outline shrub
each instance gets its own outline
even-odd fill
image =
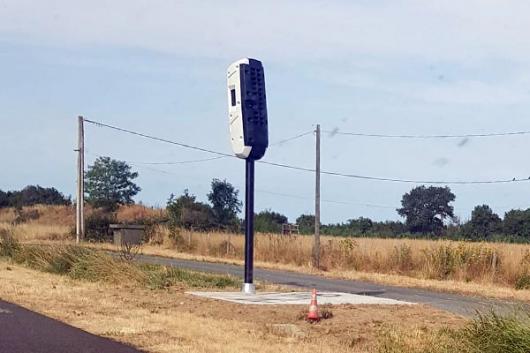
[[[109,227],[111,223],[116,223],[116,218],[114,214],[105,212],[101,210],[96,210],[86,218],[85,223],[85,236],[87,240],[92,241],[96,241],[100,242],[105,241],[109,241],[112,239],[110,234]]]
[[[188,229],[203,230],[211,229],[215,227],[215,221],[212,208],[208,205],[197,201],[195,196],[188,193],[188,190],[185,190],[183,195],[177,198],[171,195],[166,208],[170,227],[175,228],[180,227]]]

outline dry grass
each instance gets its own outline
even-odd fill
[[[40,224],[32,222],[22,224],[14,225],[7,223],[0,223],[0,229],[6,230],[13,234],[19,241],[51,240],[55,241],[72,239],[71,231],[71,227],[63,225]]]
[[[22,211],[24,213],[33,213],[37,215],[37,219],[30,220],[26,223],[32,224],[47,225],[71,227],[75,225],[75,210],[73,206],[53,205],[36,205],[34,206],[24,207]],[[17,215],[14,208],[0,208],[0,223],[4,223],[11,224],[16,222]]]
[[[374,281],[397,285],[420,287],[482,295],[500,298],[530,300],[530,244],[476,243],[443,240],[439,241],[408,239],[350,238],[327,237],[322,237],[321,275]],[[151,229],[149,244],[143,248],[144,253],[175,257],[183,257],[240,263],[243,258],[244,239],[242,235],[223,233],[199,233],[182,230],[176,234],[171,234],[165,226],[156,226]],[[258,266],[312,272],[310,265],[312,238],[307,236],[286,236],[271,234],[257,234],[255,244],[255,259]],[[68,240],[70,229],[65,225],[50,224],[53,219],[68,219],[69,208],[61,207],[37,207],[40,214],[39,218],[16,226],[0,223],[0,227],[9,227],[19,240],[25,241]],[[163,219],[165,215],[163,211],[136,205],[120,208],[117,216],[119,220],[132,222],[143,219]],[[0,214],[0,220],[9,219],[11,210],[3,210]]]
[[[465,322],[460,318],[422,306],[333,306],[333,318],[313,326],[298,318],[303,306],[246,306],[194,297],[184,293],[185,288],[174,287],[164,290],[150,290],[128,283],[90,282],[73,280],[69,277],[35,271],[0,260],[0,298],[19,304],[93,333],[131,344],[150,352],[218,352],[222,353],[257,352],[283,353],[292,352],[372,352],[376,350],[379,334],[387,326],[399,325],[402,329],[432,331],[442,327],[459,327]],[[273,331],[272,324],[295,324],[303,334],[298,337],[291,337]]]
[[[35,205],[37,206],[25,207],[22,211],[22,218],[26,215],[32,215],[25,222],[19,222],[20,215],[12,208],[0,208],[0,229],[8,230],[13,234],[21,241],[40,240],[65,240],[70,238],[74,224],[74,209],[70,206],[57,206]]]
[[[119,208],[116,214],[116,218],[119,223],[134,223],[139,221],[143,221],[147,219],[154,220],[158,220],[166,218],[167,216],[165,209],[156,208],[139,205],[127,205]]]
[[[322,270],[329,272],[342,272],[347,271],[402,276],[425,280],[438,280],[480,284],[514,288],[522,278],[530,272],[530,245],[522,244],[487,243],[473,243],[443,240],[437,241],[430,240],[322,237],[322,253],[321,258]],[[192,233],[182,230],[179,235],[171,237],[167,229],[160,229],[150,243],[181,252],[202,256],[234,260],[243,259],[244,237],[240,235],[220,233]],[[310,266],[312,238],[307,236],[286,236],[271,234],[257,234],[255,242],[255,257],[256,261],[306,268]]]

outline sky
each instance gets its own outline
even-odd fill
[[[74,1],[0,0],[0,190],[13,190],[32,184],[55,187],[67,195],[75,195],[77,116],[200,147],[230,153],[225,72],[230,63],[243,57],[259,58],[265,67],[270,141],[274,143],[315,129],[316,123],[322,127],[322,170],[379,177],[421,180],[481,180],[529,178],[530,135],[461,139],[383,139],[334,134],[329,131],[381,134],[476,134],[530,130],[530,3],[522,1],[419,1],[338,1],[186,1],[152,0]],[[181,194],[185,188],[205,202],[212,178],[227,179],[244,194],[244,161],[232,158],[176,165],[153,165],[144,163],[176,162],[210,158],[208,154],[144,139],[89,124],[85,125],[87,165],[102,155],[126,161],[141,175],[136,179],[142,190],[135,199],[152,206],[164,206],[170,194]],[[339,222],[363,216],[378,220],[397,220],[401,197],[416,185],[322,175],[322,222]],[[313,213],[314,173],[256,164],[256,211],[269,209],[286,214],[292,222],[302,213]],[[475,205],[488,204],[500,215],[512,208],[529,208],[530,182],[480,185],[449,185],[455,194],[455,214],[465,221]],[[309,133],[298,139],[270,147],[263,160],[313,169],[315,137]]]

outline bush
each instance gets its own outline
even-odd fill
[[[287,217],[279,213],[270,210],[266,210],[255,214],[254,223],[256,232],[278,233],[282,233],[282,225],[289,222],[288,221]]]
[[[503,229],[505,234],[516,235],[521,237],[530,238],[530,209],[525,210],[512,210],[506,213],[504,218],[503,225]]]
[[[190,194],[185,190],[183,195],[177,198],[171,195],[166,208],[169,221],[169,225],[172,229],[179,227],[197,230],[208,230],[215,227],[215,221],[212,208],[208,205],[197,201],[195,196]]]
[[[116,223],[116,218],[114,214],[105,212],[101,210],[96,210],[86,218],[85,223],[85,236],[87,240],[92,241],[102,242],[107,241],[111,241],[112,239],[109,228],[110,224]]]

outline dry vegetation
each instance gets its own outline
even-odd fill
[[[530,245],[497,243],[471,243],[467,242],[397,239],[322,237],[322,273],[326,275],[380,281],[387,283],[423,287],[485,295],[496,297],[530,300]],[[181,257],[185,256],[220,261],[239,262],[243,257],[244,238],[240,235],[221,233],[196,233],[183,230],[171,233],[165,226],[153,226],[149,233],[149,244],[144,247],[144,253]],[[255,243],[255,261],[259,266],[306,271],[310,271],[309,261],[311,252],[312,238],[305,236],[285,236],[270,234],[258,234]],[[8,228],[22,241],[68,239],[73,224],[73,209],[62,207],[36,207],[40,217],[12,226],[14,215],[12,210],[0,210],[0,228]],[[116,218],[122,222],[132,222],[150,219],[162,219],[165,211],[137,206],[120,208]]]
[[[330,318],[317,324],[310,324],[304,321],[305,306],[246,306],[194,297],[185,293],[190,288],[239,288],[239,280],[227,276],[213,275],[155,266],[137,265],[89,248],[64,245],[44,246],[19,242],[16,238],[20,225],[5,226],[0,231],[0,283],[0,299],[17,303],[93,333],[131,344],[149,352],[344,352],[393,353],[525,353],[530,351],[530,322],[528,316],[500,318],[494,314],[486,314],[468,322],[459,317],[424,306],[361,306],[343,305],[324,308]],[[191,234],[190,238],[174,236],[159,231],[153,234],[167,234],[158,238],[173,254],[176,250],[236,258],[241,237],[228,234]],[[305,266],[289,256],[289,251],[297,249],[300,256],[305,254],[308,239],[261,235],[257,247],[261,253],[268,251],[275,256],[274,260],[298,266]],[[371,241],[385,250],[386,241],[362,239],[365,245]],[[361,251],[359,243],[352,248],[348,246],[347,253]],[[351,266],[353,262],[337,262],[333,266]],[[461,244],[441,242],[441,246],[457,246]],[[400,249],[401,241],[394,244],[391,249]],[[437,246],[432,241],[422,246]],[[391,258],[395,252],[390,250],[387,256]],[[342,246],[340,242],[327,246]],[[501,260],[496,260],[495,266],[502,264]],[[150,245],[159,249],[161,245]]]
[[[75,276],[41,272],[17,264],[5,257],[0,257],[0,282],[7,284],[0,287],[0,298],[18,304],[68,323],[92,333],[128,343],[150,352],[290,352],[378,352],[381,338],[394,325],[412,331],[436,332],[440,328],[458,328],[465,324],[463,319],[422,306],[336,306],[332,307],[333,317],[318,324],[308,324],[300,313],[308,309],[304,306],[246,306],[194,297],[184,293],[194,282],[187,277],[181,277],[167,286],[148,289],[139,271],[124,263],[119,270],[110,270],[117,265],[111,258],[93,253],[99,260],[86,260],[100,272],[111,271],[112,276],[96,279],[90,276]],[[50,254],[46,251],[38,256],[46,266],[37,266],[30,261],[24,263],[49,272]],[[78,256],[85,257],[86,248],[70,248],[67,253],[74,259]],[[56,248],[53,257],[67,248]],[[277,324],[287,325],[288,330],[278,329]],[[23,258],[35,256],[25,252]],[[75,257],[74,251],[80,252]]]

